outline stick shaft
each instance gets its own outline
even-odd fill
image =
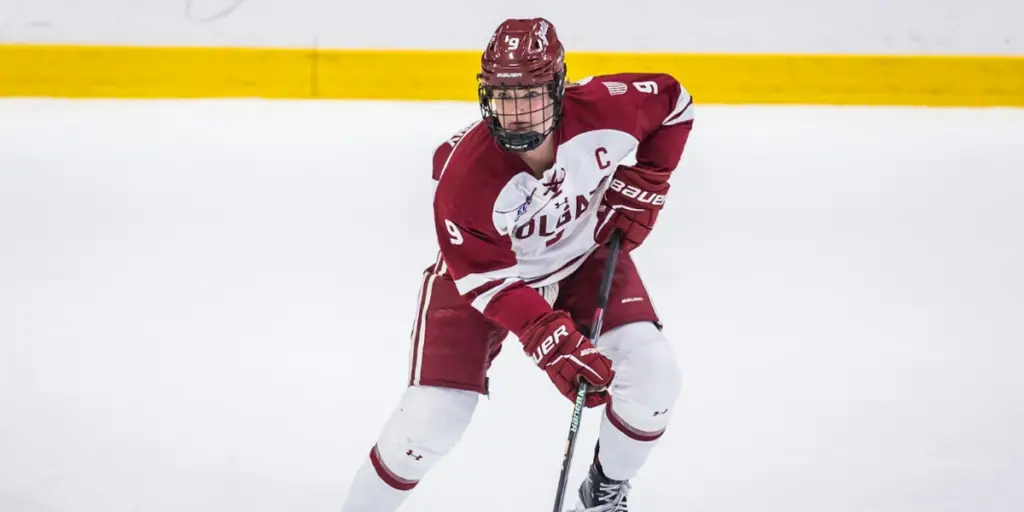
[[[582,380],[578,386],[558,484],[553,512],[562,512],[566,490],[567,482],[572,461],[587,391],[587,384]],[[610,291],[619,252],[621,232],[617,230],[613,234],[608,247],[609,253],[605,263],[599,290],[597,305],[590,331],[592,341],[596,347],[600,337],[604,314],[609,299]]]

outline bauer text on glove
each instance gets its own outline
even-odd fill
[[[563,311],[553,311],[536,321],[523,335],[521,339],[525,350],[539,367],[545,371],[558,390],[571,401],[575,401],[577,388],[580,379],[585,380],[595,391],[587,395],[585,406],[592,407],[608,402],[608,394],[606,388],[614,377],[611,361],[603,355],[598,350],[588,338],[578,331],[568,314]]]
[[[621,166],[616,172],[598,210],[598,227],[594,238],[598,244],[607,244],[616,228],[622,231],[623,250],[629,252],[642,244],[653,228],[659,214],[665,203],[670,186],[667,181],[669,173],[633,166]]]

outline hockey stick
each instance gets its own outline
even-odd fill
[[[588,387],[586,381],[581,381],[578,387],[562,464],[554,506],[554,512],[562,512],[569,473]],[[596,346],[600,337],[604,314],[609,298],[611,286],[620,248],[621,231],[615,229],[609,243],[609,254],[606,261],[599,289],[598,299],[593,322],[590,330],[592,343]]]

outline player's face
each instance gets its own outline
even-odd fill
[[[554,106],[547,89],[543,87],[524,87],[518,88],[498,89],[494,91],[492,102],[492,108],[502,127],[509,131],[520,133],[534,131],[544,133],[551,127]]]

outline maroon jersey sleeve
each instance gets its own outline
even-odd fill
[[[583,104],[584,116],[590,117],[589,127],[611,128],[629,133],[639,142],[636,151],[637,166],[651,170],[669,173],[677,167],[690,132],[694,117],[692,97],[673,75],[661,73],[624,73],[591,77],[580,83],[579,97],[584,99]]]
[[[482,162],[472,156],[473,150],[456,145],[442,146],[435,155],[434,162],[442,167],[434,171],[438,181],[434,199],[434,217],[436,234],[442,258],[460,293],[476,309],[492,320],[519,336],[537,319],[551,311],[551,307],[538,292],[525,284],[520,277],[516,257],[509,237],[499,234],[492,219],[493,204],[504,183],[500,176],[488,173],[486,166],[473,164]],[[458,151],[466,151],[470,156],[459,155]]]
[[[678,165],[693,124],[693,99],[683,86],[673,76],[666,74],[634,74],[628,76],[631,88],[629,102],[636,112],[636,125],[633,129],[634,136],[640,141],[636,153],[637,166],[647,169],[671,173]]]

